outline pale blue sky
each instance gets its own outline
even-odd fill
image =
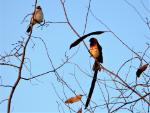
[[[100,19],[120,38],[134,50],[137,52],[142,52],[146,47],[145,43],[150,41],[146,37],[150,36],[149,30],[134,10],[123,0],[92,0],[91,4],[91,8],[95,15]],[[60,101],[56,95],[52,86],[52,82],[63,99],[65,100],[61,84],[57,81],[56,76],[52,73],[51,73],[37,79],[40,81],[34,80],[31,82],[22,80],[17,87],[12,100],[12,104],[11,109],[12,113],[50,113],[58,112],[58,106],[56,101]],[[32,12],[34,3],[34,0],[0,0],[0,19],[1,17],[0,25],[0,54],[4,54],[5,52],[9,52],[13,47],[11,44],[15,43],[23,37],[27,38],[26,31],[30,18],[29,16],[27,19],[28,21],[21,24],[21,22],[26,15]],[[67,24],[49,24],[49,26],[42,29],[35,26],[33,32],[33,36],[40,37],[46,42],[50,56],[53,62],[56,67],[60,65],[65,58],[65,51],[69,57],[71,55],[76,51],[78,47],[69,50],[69,46],[72,42],[78,38],[72,31]],[[103,48],[103,53],[104,61],[103,65],[109,69],[115,72],[117,71],[122,63],[132,57],[133,53],[124,46],[110,33],[105,33],[100,36],[96,36],[96,37]],[[32,70],[32,74],[35,75],[52,69],[48,59],[43,45],[40,40],[36,39],[32,39],[36,46],[32,48],[33,44],[31,40],[27,49],[26,56],[31,59]],[[87,10],[89,0],[66,0],[66,7],[69,19],[71,23],[80,35],[82,36],[85,22],[85,17]],[[71,73],[73,74],[75,68],[75,75],[79,81],[86,94],[88,93],[92,79],[79,71],[79,69],[70,64],[66,64],[65,66],[58,71],[61,76],[63,76],[65,81],[78,93],[83,93]],[[41,5],[44,15],[45,21],[65,21],[63,10],[61,4],[59,0],[38,0],[38,5]],[[78,53],[70,61],[70,62],[78,64],[81,68],[92,76],[90,68],[90,62],[92,65],[93,61],[83,44],[80,44],[80,48]],[[17,70],[10,68],[4,67],[0,67],[0,75],[2,79],[3,84],[8,84],[12,85],[16,79],[17,75]],[[107,30],[104,26],[97,21],[90,13],[89,15],[87,26],[86,33],[99,30]],[[150,16],[150,14],[145,10],[141,4],[141,0],[129,0],[137,8],[144,19]],[[104,101],[98,96],[102,96],[97,85],[92,96],[94,101]],[[9,92],[9,88],[4,88],[0,87],[0,100],[7,98]],[[4,112],[5,113],[6,111],[7,102],[0,105],[0,113]],[[65,87],[66,95],[69,97],[73,96],[72,92]],[[70,105],[75,109],[79,109],[82,104],[79,102],[74,105]],[[130,74],[129,81],[134,81],[135,79],[134,71]],[[27,77],[31,76],[24,68],[22,76]],[[102,72],[103,73],[99,73],[99,78],[107,78],[106,73]],[[149,0],[143,0],[147,8],[149,8],[150,4]],[[139,66],[139,61],[133,63],[134,66]],[[89,38],[85,40],[87,46],[89,43]],[[68,112],[66,106],[63,105],[64,109]],[[83,96],[83,103],[87,99]],[[97,109],[97,112],[101,112],[101,109]],[[19,62],[11,61],[17,64]],[[129,68],[125,68],[123,72]],[[124,75],[120,75],[124,78]]]

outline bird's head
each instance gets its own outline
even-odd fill
[[[37,6],[36,9],[41,9],[41,7],[39,6]]]
[[[97,43],[97,39],[96,38],[92,38],[88,41],[91,43]]]

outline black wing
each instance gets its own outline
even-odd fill
[[[97,44],[100,54],[98,60],[100,63],[103,63],[103,59],[102,48],[99,44],[98,42]]]
[[[94,89],[97,78],[98,70],[95,70],[93,79],[91,85],[90,89],[87,100],[86,99],[85,110],[87,108],[90,102]]]

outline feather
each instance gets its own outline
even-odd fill
[[[91,85],[90,89],[87,100],[85,106],[85,110],[87,108],[90,102],[94,89],[97,77],[98,71],[99,70],[95,70],[93,79]]]
[[[70,45],[70,50],[73,46],[74,47],[76,46],[87,37],[93,35],[99,35],[105,32],[108,32],[106,31],[97,31],[89,33],[85,35],[84,35],[75,41]]]

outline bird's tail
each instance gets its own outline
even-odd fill
[[[34,25],[30,24],[26,32],[28,33],[31,32],[33,26]]]
[[[92,67],[93,71],[99,70],[100,72],[101,70],[101,68],[98,62],[96,60],[93,65],[93,69]]]
[[[85,106],[85,110],[87,108],[90,102],[94,89],[97,77],[98,71],[97,69],[95,72],[94,70],[94,75],[91,85],[90,89],[87,100]]]
[[[29,33],[31,30],[31,26],[29,26],[26,32]]]

